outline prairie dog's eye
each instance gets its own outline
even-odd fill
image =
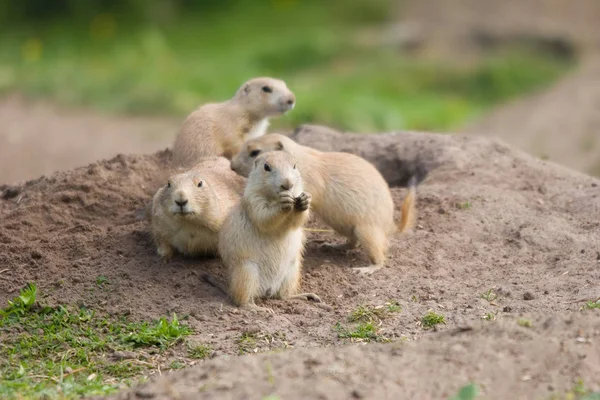
[[[293,167],[293,169],[296,169],[296,164],[294,164]]]
[[[265,162],[264,166],[264,170],[267,171],[271,172],[269,171],[271,171],[271,167],[267,164]]]
[[[261,151],[259,150],[254,150],[250,152],[250,157],[254,158],[255,157],[259,155]]]
[[[203,186],[203,181],[200,181],[197,185],[198,189],[199,188]]]
[[[263,92],[268,93],[272,93],[273,89],[269,86],[263,86],[262,89]]]
[[[169,181],[167,184],[168,189],[169,188],[171,187],[171,183]]]

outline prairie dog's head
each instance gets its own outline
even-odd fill
[[[284,81],[278,79],[267,77],[254,78],[244,83],[237,91],[234,99],[252,114],[262,118],[280,116],[293,109],[295,105],[296,99],[294,93],[289,89]]]
[[[276,151],[284,151],[293,154],[292,151],[294,142],[284,135],[273,133],[271,133],[246,141],[241,148],[239,153],[232,158],[230,164],[231,169],[239,175],[246,177],[248,177],[258,156],[265,153]]]
[[[247,189],[271,199],[276,199],[281,192],[290,191],[293,196],[298,196],[303,190],[303,182],[295,160],[289,153],[281,151],[273,151],[261,155],[257,157],[253,164],[253,168],[249,175],[248,180]]]
[[[157,200],[163,213],[177,219],[186,220],[192,220],[201,218],[214,207],[220,207],[214,197],[214,192],[209,183],[197,172],[192,170],[170,176],[166,184],[161,188],[157,194]]]

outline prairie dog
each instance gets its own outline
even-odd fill
[[[425,176],[425,173],[415,175],[411,182],[409,191],[403,203],[401,219],[397,226],[393,220],[394,204],[389,187],[380,173],[371,163],[360,157],[349,153],[335,152],[321,152],[306,146],[302,146],[285,136],[273,133],[249,140],[245,143],[240,152],[231,159],[231,168],[242,176],[247,176],[255,158],[267,152],[282,151],[289,153],[296,159],[306,188],[312,195],[311,209],[328,225],[341,235],[347,238],[347,242],[341,245],[326,245],[337,249],[351,249],[361,245],[368,255],[371,262],[369,266],[355,269],[361,273],[371,273],[383,267],[389,246],[389,238],[398,231],[404,232],[413,227],[416,219],[416,187]]]
[[[222,226],[219,236],[219,254],[228,270],[229,288],[224,288],[205,274],[204,279],[228,293],[232,300],[237,306],[251,309],[255,311],[273,311],[255,304],[255,299],[262,298],[301,299],[321,302],[320,298],[312,293],[297,294],[300,284],[305,238],[302,227],[309,217],[311,195],[303,191],[302,179],[292,156],[284,152],[270,152],[253,160],[253,164],[242,199],[233,209]]]
[[[245,82],[236,92],[233,98],[220,103],[210,103],[202,105],[186,117],[174,142],[173,149],[173,160],[175,166],[191,167],[203,156],[222,156],[229,159],[238,152],[245,140],[266,134],[269,123],[269,118],[283,115],[294,108],[296,100],[294,93],[287,87],[284,81],[268,77],[258,77]]]
[[[185,255],[205,255],[212,256],[216,255],[218,247],[218,233],[228,213],[234,205],[241,197],[244,189],[245,179],[230,170],[228,160],[222,157],[208,157],[203,159],[191,169],[182,172],[176,171],[156,193],[153,198],[151,213],[151,227],[158,254],[167,261],[173,256],[176,250]]]

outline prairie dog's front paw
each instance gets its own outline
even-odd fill
[[[280,198],[280,203],[282,210],[286,211],[290,211],[294,208],[295,200],[292,194],[288,191],[284,191],[279,194]]]
[[[309,208],[312,197],[310,194],[311,193],[303,192],[295,199],[295,209],[298,211],[305,211]]]
[[[174,255],[174,251],[172,247],[169,245],[164,243],[157,246],[157,253],[162,259],[165,263],[167,263],[172,259]]]

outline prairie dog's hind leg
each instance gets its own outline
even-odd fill
[[[355,271],[361,274],[370,274],[384,267],[388,245],[388,239],[386,234],[380,227],[370,226],[363,226],[365,227],[360,227],[355,230],[357,238],[360,244],[366,252],[372,264],[366,267],[354,268]]]
[[[229,279],[229,292],[233,302],[240,307],[245,307],[254,308],[251,306],[258,307],[254,303],[254,299],[260,296],[260,287],[259,268],[253,262],[245,261],[230,268]]]

